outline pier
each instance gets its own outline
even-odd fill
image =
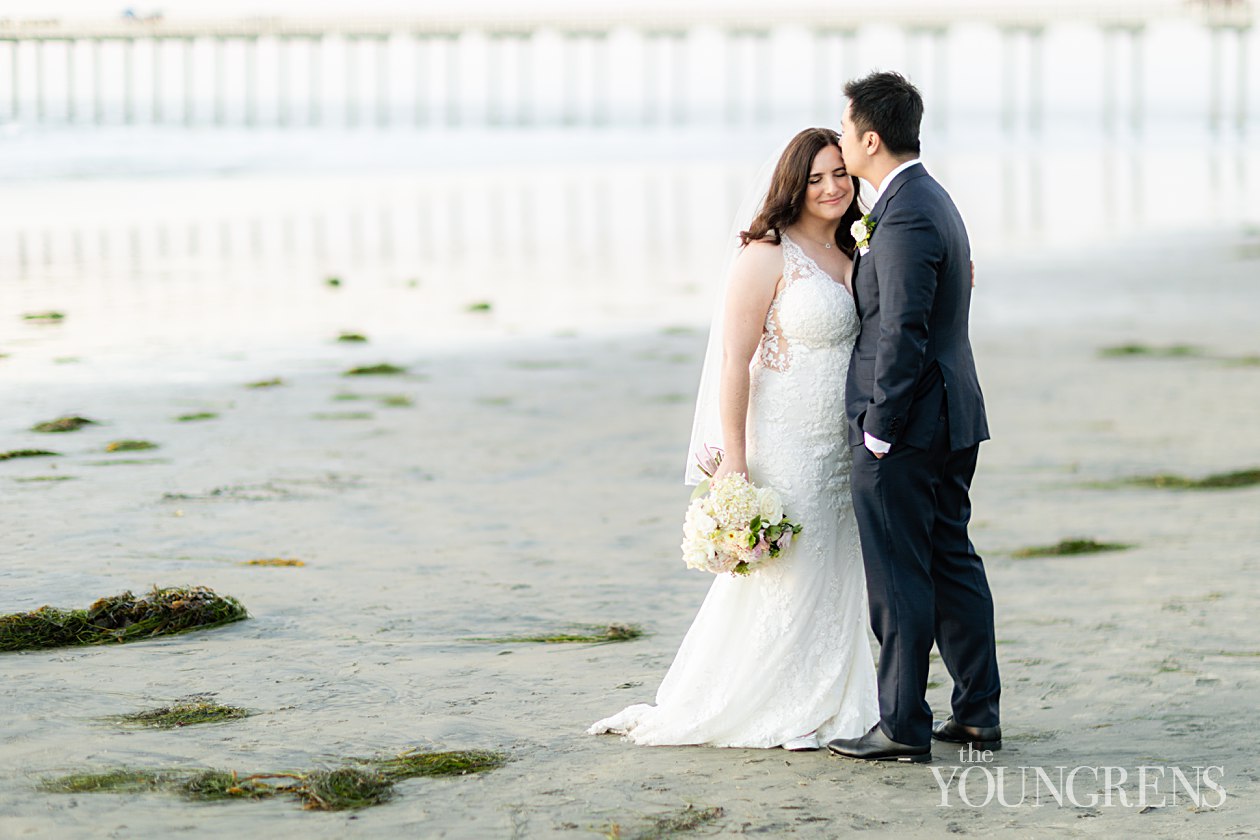
[[[811,103],[782,102],[767,69],[786,59],[838,80],[859,71],[854,46],[864,26],[894,27],[905,36],[907,72],[924,87],[929,101],[941,101],[955,80],[947,77],[946,44],[955,27],[984,24],[1002,33],[989,81],[1001,87],[1001,121],[1006,128],[1039,131],[1044,116],[1046,30],[1066,22],[1095,26],[1106,39],[1106,61],[1099,74],[1105,100],[1101,119],[1113,133],[1124,123],[1140,128],[1146,108],[1144,39],[1149,26],[1168,20],[1192,21],[1211,35],[1213,47],[1207,118],[1214,129],[1243,128],[1248,119],[1248,44],[1255,11],[1251,0],[1119,0],[1107,3],[968,3],[944,11],[912,3],[795,11],[790,3],[707,12],[636,7],[615,13],[578,9],[567,14],[452,14],[353,20],[309,18],[48,20],[0,19],[0,119],[25,125],[358,126],[528,126],[675,125],[698,121],[735,125],[769,119],[780,106],[832,115],[840,94],[821,86]],[[807,34],[810,54],[784,57],[775,40],[785,31]],[[928,113],[940,128],[944,112]]]

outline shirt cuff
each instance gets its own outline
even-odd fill
[[[876,454],[886,454],[890,451],[892,444],[874,437],[868,433],[864,433],[865,445],[870,451]]]

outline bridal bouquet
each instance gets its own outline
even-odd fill
[[[728,573],[746,576],[770,558],[777,557],[803,528],[785,518],[781,498],[773,489],[756,487],[740,474],[736,473],[708,483],[708,492],[692,500],[686,513],[682,547],[683,559],[687,566],[717,574]]]

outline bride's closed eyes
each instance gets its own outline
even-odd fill
[[[809,179],[809,184],[817,184],[821,182],[822,177],[822,173],[812,173]],[[838,178],[846,177],[847,173],[844,168],[839,168],[833,171],[833,175]]]

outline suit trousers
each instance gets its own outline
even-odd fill
[[[931,648],[934,640],[954,683],[951,707],[956,721],[971,726],[996,726],[999,722],[1000,685],[995,648],[993,602],[983,565],[966,533],[971,513],[969,490],[978,457],[979,444],[956,451],[950,451],[947,409],[942,401],[937,425],[927,450],[901,443],[879,460],[864,446],[854,447],[852,491],[865,565],[872,629],[880,644],[878,683],[882,730],[893,740],[914,746],[930,743],[932,714],[925,697]]]

